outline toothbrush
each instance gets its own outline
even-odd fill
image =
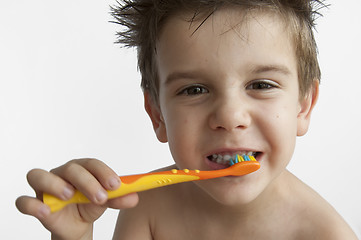
[[[254,172],[260,168],[259,162],[251,155],[236,155],[235,159],[230,159],[230,167],[224,169],[208,171],[192,170],[187,169],[181,170],[173,169],[169,171],[156,172],[125,176],[120,176],[121,186],[116,190],[108,191],[108,199],[119,197],[131,193],[138,192],[174,184],[178,183],[201,180],[217,178],[227,176],[242,176]],[[89,199],[79,191],[75,191],[75,193],[71,199],[65,201],[46,193],[43,194],[43,202],[49,206],[52,213],[60,210],[68,204],[77,203],[90,203]]]

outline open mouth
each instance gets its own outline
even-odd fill
[[[262,153],[260,152],[254,152],[250,151],[246,152],[247,151],[240,151],[242,152],[230,153],[218,153],[207,156],[207,159],[211,161],[212,162],[224,167],[228,167],[233,164],[231,163],[236,161],[237,155],[243,156],[246,155],[252,156],[257,159],[257,155],[258,156]]]

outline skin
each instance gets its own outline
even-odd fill
[[[140,194],[141,201],[137,207],[120,213],[113,239],[319,239],[356,239],[349,227],[329,204],[317,194],[285,169],[293,154],[296,137],[304,135],[307,131],[312,110],[316,102],[318,94],[318,84],[316,80],[308,96],[299,97],[297,66],[295,51],[283,22],[276,15],[255,12],[242,24],[243,17],[238,10],[227,9],[218,11],[192,35],[199,22],[191,25],[185,20],[191,16],[176,16],[168,20],[160,35],[157,47],[157,61],[159,76],[159,105],[155,104],[145,93],[145,105],[159,141],[168,143],[177,167],[195,169],[208,170],[216,169],[215,165],[208,160],[207,156],[216,153],[236,153],[240,151],[259,151],[257,158],[261,165],[261,169],[254,173],[240,177],[228,177],[176,185]]]
[[[223,204],[247,203],[255,198],[265,189],[267,185],[283,171],[291,158],[295,144],[296,135],[302,135],[308,126],[310,101],[299,102],[297,75],[297,64],[292,46],[286,34],[283,25],[273,23],[279,20],[268,17],[254,19],[250,18],[246,26],[240,25],[233,30],[229,29],[241,20],[233,11],[228,17],[218,13],[200,29],[192,38],[186,22],[175,19],[166,26],[159,42],[158,60],[160,81],[160,104],[159,111],[155,112],[158,129],[156,129],[158,138],[163,142],[168,141],[174,159],[178,167],[185,168],[211,170],[207,156],[214,153],[246,151],[254,151],[262,153],[257,158],[262,165],[262,169],[254,174],[239,178],[225,178],[196,183],[203,189]],[[194,91],[194,85],[204,94],[188,94],[182,91]],[[266,88],[262,90],[258,84],[264,84]]]
[[[28,181],[37,193],[37,198],[22,196],[17,201],[17,207],[21,212],[37,217],[52,234],[52,239],[92,239],[92,223],[109,207],[120,209],[131,208],[120,212],[113,239],[208,239],[357,239],[348,226],[330,205],[317,194],[285,169],[293,154],[296,136],[301,136],[307,132],[312,110],[318,95],[318,84],[316,80],[308,96],[300,98],[297,75],[297,63],[292,45],[282,21],[274,15],[256,12],[250,15],[245,24],[241,24],[243,18],[237,9],[224,9],[217,12],[192,35],[197,23],[190,26],[183,16],[174,16],[169,19],[160,34],[157,46],[157,62],[160,80],[159,87],[159,105],[155,104],[145,91],[145,107],[153,124],[156,135],[161,142],[168,142],[176,165],[172,167],[206,170],[216,169],[216,165],[208,160],[207,156],[216,153],[233,153],[241,151],[258,151],[257,159],[261,164],[261,169],[254,173],[240,177],[230,177],[180,184],[145,192],[139,194],[139,205],[137,193],[108,201],[103,191],[117,188],[120,184],[114,171],[100,161],[93,159],[80,159],[71,161],[49,172],[37,169],[28,172]],[[84,193],[93,203],[85,205],[71,205],[56,213],[50,215],[48,207],[41,202],[41,192],[47,192],[64,199],[71,198],[75,188]]]
[[[92,239],[93,227],[93,222],[99,218],[107,208],[123,209],[133,207],[138,203],[138,194],[133,194],[112,200],[108,200],[104,190],[115,190],[120,186],[119,178],[113,170],[100,161],[95,159],[77,159],[69,162],[49,172],[39,169],[34,169],[29,172],[27,176],[28,181],[31,187],[35,190],[37,197],[21,196],[16,201],[16,205],[20,212],[36,217],[43,225],[47,229],[51,232],[51,239],[56,240],[79,240]],[[49,207],[42,202],[42,193],[46,192],[64,200],[68,200],[73,196],[75,188],[85,194],[92,202],[91,204],[69,205],[62,210],[51,214]]]

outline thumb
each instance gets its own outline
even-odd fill
[[[98,219],[105,211],[107,208],[107,206],[105,205],[98,205],[91,203],[87,204],[77,204],[78,209],[81,220],[85,222],[92,223]]]
[[[139,201],[139,197],[137,193],[132,193],[124,196],[108,200],[108,202],[107,204],[109,208],[118,209],[123,209],[135,207],[138,203]]]

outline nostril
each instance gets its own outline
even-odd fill
[[[247,125],[245,124],[243,125],[239,125],[235,128],[242,129],[247,128],[248,127],[248,123]]]
[[[218,130],[222,130],[231,131],[234,129],[244,129],[248,127],[250,125],[246,124],[242,124],[244,125],[227,125],[229,126],[223,125],[225,126],[220,125],[214,128],[214,129]]]
[[[235,100],[229,96],[227,99],[221,99],[216,103],[212,106],[211,113],[209,116],[209,124],[212,129],[217,130],[224,130],[231,131],[235,129],[243,129],[248,127],[251,123],[251,113],[252,109],[251,109],[250,105],[243,102],[243,104],[239,101]]]

